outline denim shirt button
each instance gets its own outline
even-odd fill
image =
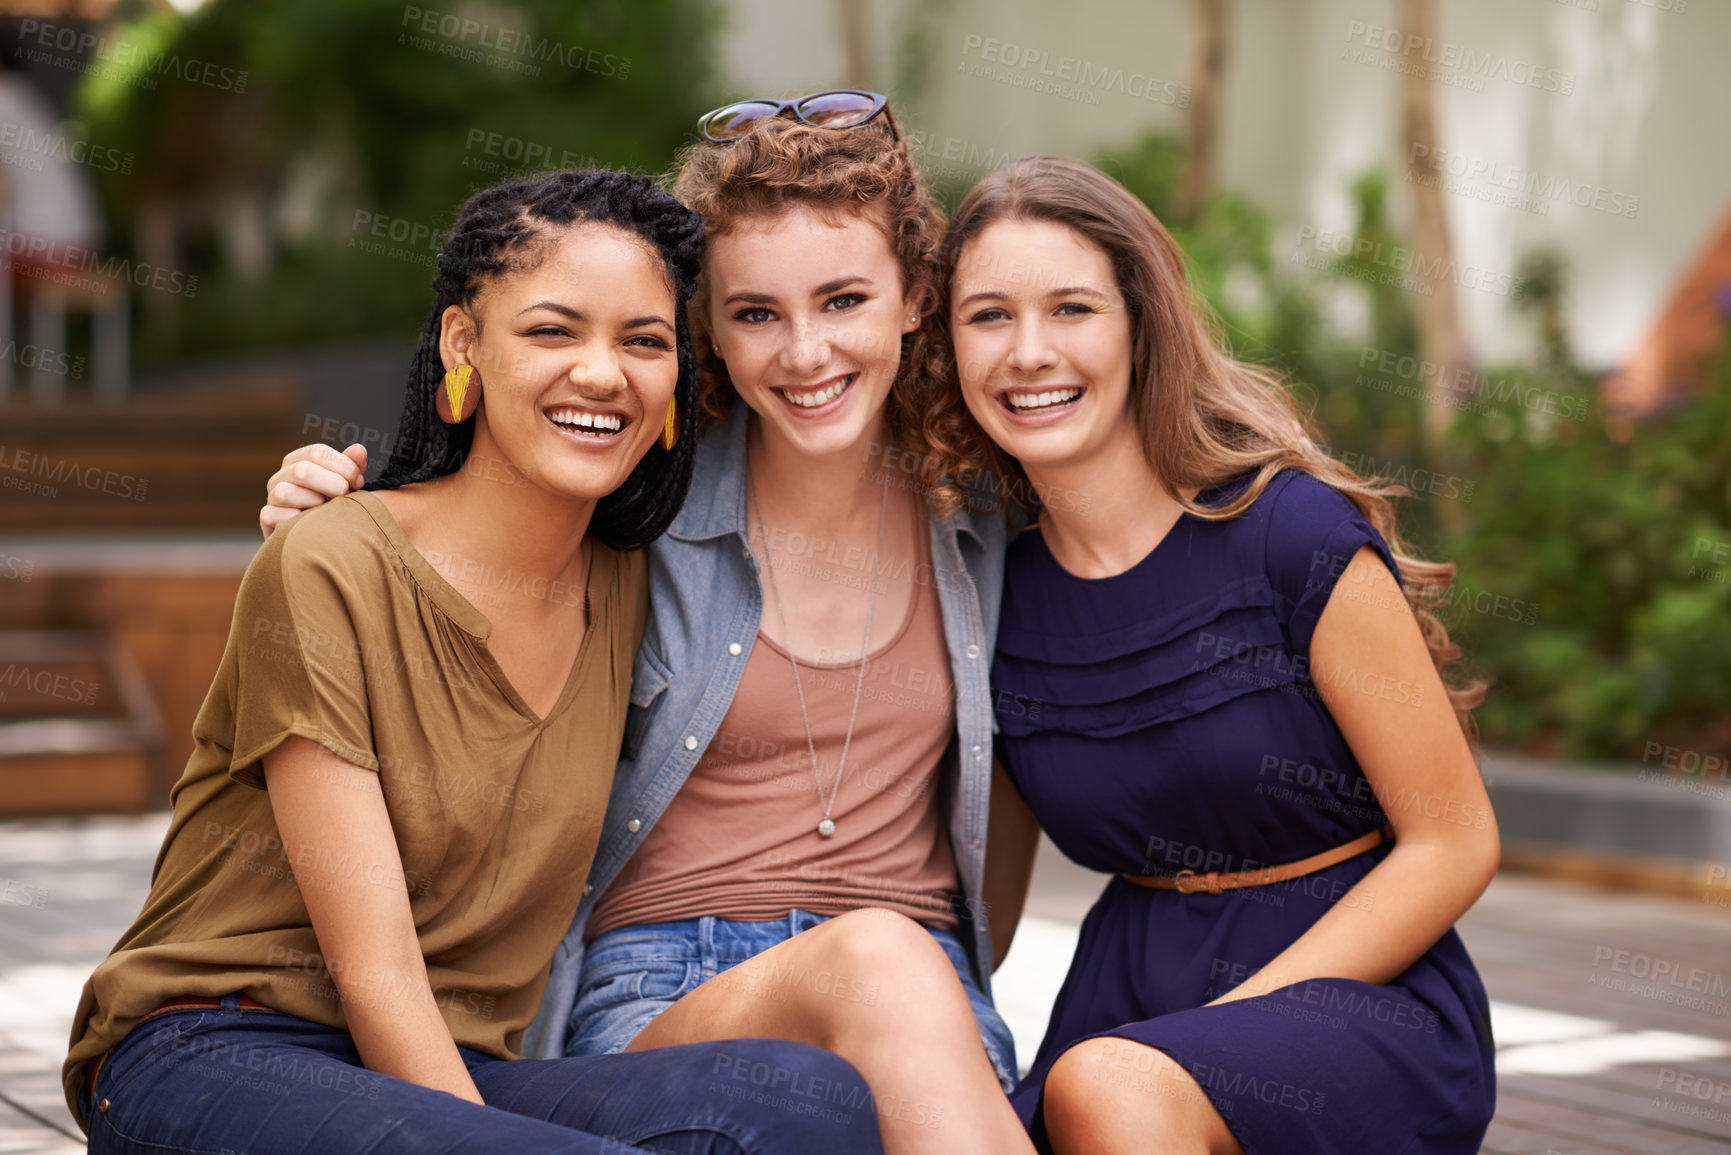
[[[732,656],[739,656],[742,652],[743,648],[741,644],[737,642],[733,642],[728,645],[728,653]]]
[[[980,652],[979,646],[971,644],[966,647],[966,655],[971,660],[978,659]]]
[[[629,832],[635,833],[640,830],[642,825],[640,820],[636,818],[632,818],[627,822],[626,827]]]
[[[695,735],[687,735],[683,741],[684,748],[689,751],[697,750],[698,745],[698,740]]]
[[[977,761],[982,756],[982,746],[975,744],[977,745],[972,746],[971,751]]]
[[[585,884],[582,894],[586,897],[591,895],[593,891],[593,884]]]

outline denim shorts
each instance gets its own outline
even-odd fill
[[[621,927],[595,938],[586,948],[565,1053],[571,1057],[619,1053],[664,1010],[706,981],[828,918],[796,908],[786,918],[766,921],[736,921],[712,917]],[[927,927],[955,967],[973,1009],[984,1047],[1006,1092],[1015,1085],[1017,1071],[1012,1032],[974,980],[966,950],[951,932]]]

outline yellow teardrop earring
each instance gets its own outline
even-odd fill
[[[663,430],[658,443],[664,450],[672,450],[678,441],[679,431],[677,411],[677,403],[676,399],[671,399],[666,414]]]
[[[481,397],[482,385],[479,375],[472,365],[459,364],[452,367],[446,372],[436,393],[436,408],[439,418],[447,424],[458,424],[473,416]]]

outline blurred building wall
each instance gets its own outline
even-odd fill
[[[1467,279],[1506,284],[1522,251],[1541,244],[1559,248],[1569,261],[1567,316],[1577,354],[1590,367],[1609,368],[1627,356],[1731,199],[1731,151],[1721,124],[1731,103],[1731,73],[1722,60],[1731,40],[1731,5],[1717,0],[1434,0],[1432,59],[1443,75],[1433,80],[1451,235]],[[1180,130],[1185,112],[1171,87],[1189,84],[1190,4],[1180,0],[845,0],[870,5],[872,84],[891,85],[899,39],[912,19],[931,26],[928,91],[911,111],[933,163],[972,176],[1002,157],[1047,151],[1083,159],[1152,125]],[[1300,228],[1344,234],[1353,225],[1346,185],[1359,172],[1380,162],[1394,178],[1397,212],[1410,219],[1399,125],[1402,56],[1384,47],[1400,16],[1398,0],[1232,0],[1220,130],[1218,177],[1274,210],[1288,228],[1280,243],[1290,259],[1301,259]],[[737,94],[795,94],[840,84],[844,70],[838,5],[728,0],[722,69]],[[1492,361],[1529,354],[1530,325],[1512,316],[1506,292],[1474,288],[1459,292],[1464,323],[1480,358]],[[1077,84],[1083,68],[1105,81]]]

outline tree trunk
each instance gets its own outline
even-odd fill
[[[1416,301],[1422,359],[1435,367],[1425,381],[1426,404],[1422,424],[1427,449],[1440,452],[1455,410],[1447,402],[1460,373],[1470,372],[1472,359],[1460,326],[1456,295],[1455,269],[1440,181],[1423,159],[1437,155],[1437,139],[1428,66],[1421,56],[1411,60],[1404,77],[1403,132],[1409,176],[1416,206],[1413,278],[1423,286]],[[1431,37],[1431,0],[1403,0],[1405,43],[1423,47]]]
[[[1190,97],[1187,137],[1188,157],[1181,202],[1185,220],[1195,221],[1213,179],[1216,157],[1219,87],[1226,55],[1226,0],[1192,0],[1192,41]]]

